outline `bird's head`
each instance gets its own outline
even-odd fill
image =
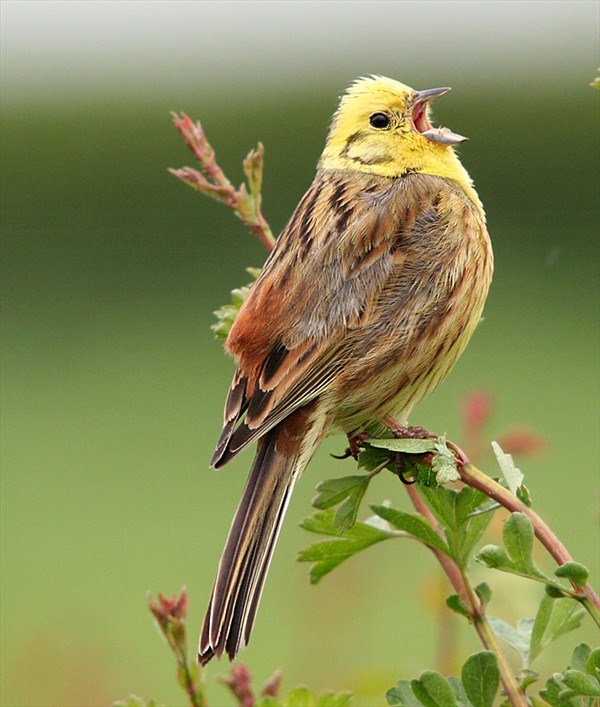
[[[456,178],[456,170],[464,172],[451,147],[468,139],[445,128],[433,128],[429,119],[429,105],[432,100],[450,90],[446,88],[417,91],[397,81],[380,76],[358,79],[341,99],[338,109],[334,115],[325,149],[319,165],[324,169],[352,169],[384,176],[394,177],[413,172]]]

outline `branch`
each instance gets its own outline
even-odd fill
[[[535,535],[559,565],[563,565],[574,560],[565,547],[548,525],[532,510],[509,491],[472,464],[468,463],[458,468],[462,481],[468,485],[477,489],[499,503],[511,512],[519,512],[528,516],[533,526]],[[598,623],[600,612],[600,599],[588,582],[583,588],[572,582],[574,592],[582,597],[582,602],[594,619]]]
[[[268,251],[272,250],[276,240],[261,210],[261,194],[264,154],[264,146],[259,142],[256,149],[250,151],[243,163],[244,172],[249,186],[242,184],[237,191],[216,161],[214,150],[208,141],[200,122],[195,123],[185,114],[172,113],[173,122],[187,146],[200,163],[202,173],[188,166],[177,169],[168,169],[171,173],[193,188],[210,197],[220,201],[233,210],[247,228],[259,238]]]

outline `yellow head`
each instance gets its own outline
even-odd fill
[[[429,101],[451,89],[445,88],[417,91],[401,83],[385,77],[375,76],[357,80],[341,99],[339,107],[334,116],[326,145],[319,164],[322,169],[348,169],[391,177],[398,177],[408,173],[422,173],[455,179],[468,188],[471,183],[470,178],[454,153],[453,146],[467,139],[444,128],[433,128],[429,122]]]

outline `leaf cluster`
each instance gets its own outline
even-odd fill
[[[418,707],[422,704],[426,707],[492,707],[500,682],[500,675],[496,655],[491,651],[483,651],[469,656],[462,667],[460,678],[453,677],[445,678],[439,673],[434,671],[425,671],[417,678],[410,680],[401,680],[385,694],[389,707]]]

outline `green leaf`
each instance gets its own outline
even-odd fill
[[[410,682],[406,680],[399,680],[397,685],[386,692],[386,701],[390,707],[420,707],[421,703],[416,698],[412,690]]]
[[[533,661],[548,644],[560,636],[576,628],[580,625],[586,610],[581,607],[577,601],[569,599],[561,599],[557,600],[545,595],[541,601],[534,624],[531,639],[531,643],[528,660]]]
[[[460,679],[456,677],[451,676],[447,678],[448,682],[451,686],[457,699],[458,704],[462,707],[473,707],[472,703],[468,698],[463,685]]]
[[[512,513],[504,523],[502,535],[504,544],[515,566],[528,574],[536,570],[532,557],[534,534],[533,526],[529,518],[524,513]]]
[[[459,594],[452,594],[446,598],[446,604],[452,611],[469,619],[472,617],[466,605],[462,599]]]
[[[524,669],[528,667],[529,656],[533,619],[522,619],[517,622],[516,629],[501,619],[489,616],[488,621],[495,635],[504,641],[519,653]]]
[[[554,585],[546,584],[545,588],[545,592],[549,597],[553,599],[557,599],[564,598],[570,596],[564,589],[558,586]]]
[[[506,552],[501,548],[495,545],[485,545],[476,556],[475,559],[479,562],[490,568],[497,569],[508,572],[512,571],[512,564]]]
[[[331,691],[327,691],[320,694],[317,698],[316,703],[316,707],[349,707],[352,696],[352,693],[347,691],[337,692]]]
[[[411,680],[411,686],[414,694],[421,703],[427,707],[460,707],[456,699],[453,689],[443,676],[437,672],[433,671],[426,671],[421,674],[419,678]]]
[[[250,290],[251,284],[231,291],[231,304],[224,305],[214,312],[217,322],[211,326],[216,338],[225,340],[227,337],[240,308],[248,294]],[[260,273],[260,269],[252,268],[246,268],[253,278],[256,279]]]
[[[592,652],[590,646],[585,643],[580,643],[575,648],[572,653],[569,664],[569,669],[579,670],[583,672],[587,672],[587,664]]]
[[[500,679],[500,674],[495,653],[491,651],[484,651],[471,655],[465,662],[461,671],[461,681],[468,698],[475,707],[491,707],[499,687]]]
[[[581,703],[576,702],[560,696],[565,688],[562,674],[556,673],[546,681],[546,689],[540,691],[540,696],[549,704],[553,707],[581,707]]]
[[[269,696],[261,696],[258,702],[256,703],[257,707],[281,707],[281,702],[273,696],[267,695]]]
[[[534,534],[532,523],[524,513],[512,513],[504,523],[502,537],[508,553],[495,545],[488,545],[481,549],[475,559],[489,567],[526,577],[539,581],[552,583],[554,581],[540,572],[535,565],[532,555]]]
[[[435,443],[435,453],[432,460],[432,468],[436,476],[436,482],[440,485],[460,480],[460,473],[458,472],[457,463],[451,450],[447,447],[444,439],[440,438],[439,442]]]
[[[287,694],[284,701],[284,707],[315,707],[315,699],[312,693],[305,687],[300,686],[293,689],[289,692]]]
[[[459,535],[461,555],[465,561],[469,558],[474,548],[491,522],[493,515],[492,511],[487,513],[475,515],[470,518],[466,527]]]
[[[373,471],[387,461],[391,463],[391,457],[389,452],[373,447],[366,446],[359,451],[358,460],[358,467],[364,469],[369,472]]]
[[[435,531],[426,519],[419,515],[406,513],[386,506],[373,505],[371,508],[377,515],[387,521],[397,529],[408,533],[414,538],[423,542],[427,545],[436,549],[448,555],[450,554],[449,548],[443,540]]]
[[[475,587],[475,591],[480,600],[485,608],[491,599],[493,593],[489,585],[485,582],[482,582]]]
[[[430,439],[396,438],[382,438],[380,439],[368,439],[368,445],[398,453],[415,454],[420,454],[432,452],[436,451],[436,439]]]
[[[457,492],[443,487],[438,487],[434,488],[425,486],[421,486],[419,490],[427,502],[437,519],[447,528],[453,530],[458,530],[455,507]]]
[[[481,507],[489,501],[488,497],[481,492],[471,487],[466,486],[456,492],[453,498],[455,510],[456,525],[458,529],[463,528],[472,518],[476,517],[476,512],[480,511]]]
[[[585,672],[593,676],[597,677],[600,673],[600,648],[595,648],[591,653],[586,663],[585,668]],[[572,665],[571,667],[576,667]]]
[[[560,566],[555,570],[554,574],[558,577],[567,579],[577,586],[580,587],[584,587],[587,582],[589,576],[589,572],[588,568],[581,564],[573,561],[570,561]]]
[[[504,453],[500,446],[497,442],[493,441],[491,444],[495,455],[508,488],[512,493],[516,495],[518,489],[522,486],[524,478],[523,474],[516,466],[511,455]]]
[[[394,537],[398,537],[397,533],[380,529],[368,523],[359,522],[349,529],[342,531],[335,525],[335,512],[331,509],[319,512],[301,522],[300,526],[310,532],[332,536],[337,539],[317,543],[308,547],[301,551],[298,557],[298,561],[315,563],[310,572],[311,583],[316,583],[324,576],[351,556],[378,542]]]
[[[351,476],[327,480],[321,483],[317,487],[318,494],[312,499],[312,505],[319,509],[325,510],[343,501],[334,518],[333,524],[342,531],[354,525],[361,501],[369,485],[370,477],[366,476]]]
[[[525,505],[528,507],[532,507],[532,499],[531,494],[527,486],[522,485],[517,489],[516,494],[517,498]]]
[[[563,680],[567,690],[564,690],[561,694],[566,697],[584,696],[595,697],[600,697],[600,682],[594,677],[577,670],[568,670],[563,673]]]

